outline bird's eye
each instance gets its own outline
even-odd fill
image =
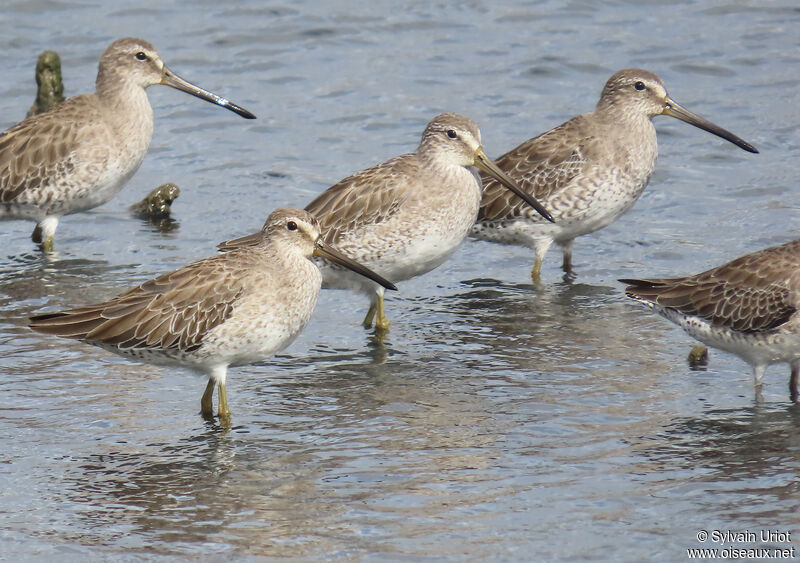
[[[297,230],[298,226],[296,222],[292,221],[289,221],[287,224],[287,229],[291,231],[293,231]]]
[[[637,81],[634,85],[635,89],[641,91],[645,89],[646,88],[644,83],[641,81]]]
[[[452,130],[447,130],[446,133],[449,138],[454,139],[458,137],[458,135],[456,131],[451,129]]]
[[[140,51],[135,54],[136,59],[140,61],[145,61],[149,59],[149,58],[146,53]]]

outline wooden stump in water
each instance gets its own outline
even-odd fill
[[[58,53],[54,51],[49,50],[43,52],[38,59],[36,67],[36,80],[38,88],[36,98],[26,117],[30,117],[51,110],[59,104],[64,101],[64,88],[62,79],[61,62]]]

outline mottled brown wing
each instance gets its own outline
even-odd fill
[[[407,191],[403,189],[407,184],[408,179],[417,177],[418,164],[415,155],[410,154],[400,156],[345,178],[325,191],[304,208],[319,220],[323,239],[327,243],[335,244],[343,234],[358,231],[360,227],[366,224],[379,224],[391,217],[407,198]]]
[[[199,348],[206,333],[229,318],[244,288],[240,268],[231,268],[227,261],[228,255],[220,255],[184,267],[149,281],[100,304],[32,317],[30,325],[34,330],[63,337],[80,339],[94,344],[124,348],[192,351]]]
[[[106,131],[93,131],[92,121],[86,122],[86,118],[93,109],[81,95],[67,101],[53,111],[28,118],[0,134],[0,203],[11,203],[26,191],[35,190],[57,176],[69,174],[76,166],[75,148],[78,144],[80,138],[90,137],[99,138],[97,150],[103,150],[103,141]],[[83,123],[83,127],[75,127],[76,122]]]
[[[773,330],[788,321],[797,311],[797,288],[792,286],[793,275],[800,267],[800,240],[789,244],[763,250],[737,259],[724,265],[691,277],[670,279],[625,279],[619,280],[630,285],[625,289],[628,296],[709,320],[712,324],[743,332],[761,332]]]
[[[547,200],[568,186],[587,166],[586,154],[590,144],[595,142],[592,138],[581,135],[583,116],[578,116],[555,128],[523,143],[495,160],[499,167],[516,181],[523,190],[532,195],[547,207]],[[496,180],[481,172],[484,189],[478,221],[510,219],[521,216],[535,216],[526,204]]]

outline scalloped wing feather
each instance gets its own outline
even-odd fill
[[[787,322],[797,313],[800,302],[800,288],[797,283],[800,278],[800,240],[780,246],[769,248],[737,259],[726,264],[691,277],[668,279],[625,279],[620,281],[630,284],[625,291],[630,297],[676,310],[684,314],[698,316],[715,324],[743,332],[762,332],[774,330]]]
[[[535,197],[545,205],[547,201],[565,189],[584,172],[589,163],[587,156],[596,140],[587,135],[579,135],[580,130],[585,130],[583,116],[578,116],[555,128],[525,142],[500,157],[495,161],[500,168],[517,181],[522,189]],[[478,220],[497,220],[508,219],[524,216],[536,217],[525,203],[493,178],[481,172],[481,177],[484,187],[482,202]]]
[[[237,301],[243,293],[243,278],[241,270],[219,260],[226,254],[197,262],[149,281],[106,302],[90,306],[32,317],[31,327],[40,332],[84,340],[92,343],[124,348],[191,350],[197,350],[207,332],[231,316]]]
[[[324,242],[335,244],[343,235],[359,230],[363,225],[383,223],[395,213],[407,198],[406,186],[409,178],[415,178],[419,167],[415,154],[406,154],[347,177],[328,189],[304,208],[319,220]]]
[[[37,189],[56,178],[67,175],[78,166],[76,151],[82,139],[108,137],[107,130],[100,120],[87,120],[95,110],[90,95],[72,97],[52,111],[26,119],[0,134],[0,203],[12,203],[25,193]],[[105,143],[95,142],[94,151],[103,151]]]

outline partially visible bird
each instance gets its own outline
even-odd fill
[[[47,251],[53,248],[54,236],[60,217],[96,207],[112,199],[135,173],[145,157],[153,134],[153,112],[144,89],[152,85],[164,84],[226,108],[248,119],[256,118],[252,113],[221,97],[189,83],[169,70],[154,47],[143,39],[125,38],[112,42],[100,59],[95,93],[76,96],[65,101],[50,111],[30,117],[0,134],[0,220],[25,219],[38,222],[31,238]]]
[[[209,380],[201,401],[201,413],[208,418],[213,415],[213,389],[218,386],[218,415],[223,418],[230,415],[225,386],[228,366],[244,365],[263,360],[288,346],[308,323],[316,303],[323,276],[310,257],[321,256],[370,279],[389,289],[396,289],[393,284],[348,258],[321,240],[319,223],[312,215],[300,209],[280,208],[271,213],[253,244],[199,261],[158,277],[102,303],[31,317],[30,327],[36,331],[90,343],[124,356],[150,363],[181,366],[209,374]]]
[[[478,126],[471,120],[454,112],[437,115],[426,127],[417,150],[347,177],[328,189],[306,206],[307,210],[319,219],[325,241],[334,244],[355,259],[395,282],[407,280],[433,270],[454,253],[468,233],[476,218],[481,196],[481,182],[473,168],[479,168],[496,180],[515,197],[521,197],[520,205],[531,207],[548,220],[552,220],[549,213],[531,196],[522,192],[484,153]],[[376,330],[387,331],[390,324],[384,312],[383,287],[334,265],[320,262],[324,288],[353,289],[371,296],[371,304],[363,325],[370,327],[374,319]],[[249,243],[248,236],[221,244],[222,251]]]
[[[723,138],[751,153],[758,152],[753,146],[724,129],[698,116],[679,105],[669,96],[661,79],[651,72],[640,69],[625,69],[617,72],[607,81],[594,111],[573,118],[561,125],[523,143],[497,159],[495,163],[527,192],[537,198],[553,215],[555,222],[547,222],[524,206],[492,178],[483,175],[484,191],[478,219],[471,233],[476,238],[499,243],[523,245],[536,251],[531,277],[538,284],[544,255],[554,242],[563,248],[563,271],[572,275],[572,248],[574,239],[607,226],[631,208],[645,188],[653,172],[657,155],[657,140],[652,118],[658,115],[669,115]]]
[[[798,378],[800,372],[800,253],[800,239],[782,245],[768,248],[743,256],[723,265],[693,276],[668,279],[620,279],[629,286],[625,289],[628,296],[643,303],[661,315],[683,328],[689,335],[705,344],[737,355],[752,366],[756,391],[760,391],[762,378],[767,366],[774,363],[788,362],[791,366],[790,397],[793,402],[798,401]]]

